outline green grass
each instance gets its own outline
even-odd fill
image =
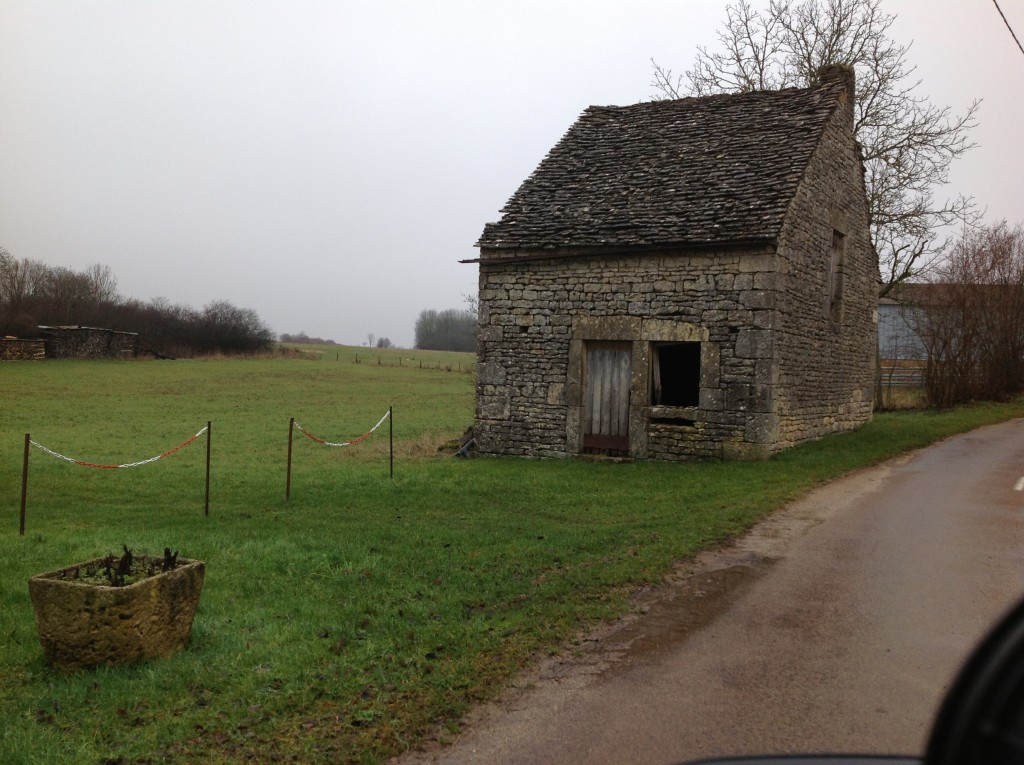
[[[765,513],[827,479],[970,428],[1024,414],[1024,403],[976,406],[942,413],[892,413],[858,431],[787,452],[766,463],[693,464],[453,459],[436,451],[472,421],[471,356],[418,354],[427,360],[390,365],[354,358],[367,349],[327,349],[319,358],[127,363],[49,362],[0,364],[0,582],[0,718],[0,761],[13,763],[378,762],[442,728],[454,729],[469,704],[490,697],[538,651],[553,650],[587,624],[623,613],[636,586],[659,580],[674,562],[743,531]],[[44,664],[25,584],[30,575],[120,550],[122,543],[142,553],[160,553],[166,546],[207,562],[207,581],[188,650],[166,661],[66,675]],[[89,470],[31,451],[26,536],[17,536],[24,434],[57,451],[94,462],[122,463],[153,456],[184,440],[212,420],[211,515],[203,516],[205,438],[161,461],[132,470]],[[361,434],[394,405],[395,478],[388,479],[387,426],[354,448],[328,449],[296,434],[291,501],[284,500],[288,420],[293,416],[312,432],[336,442]]]

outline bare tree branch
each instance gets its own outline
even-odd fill
[[[681,77],[653,62],[655,99],[812,86],[822,66],[839,63],[854,65],[857,77],[855,101],[855,134],[862,147],[873,237],[886,290],[928,268],[947,242],[941,231],[953,224],[976,225],[979,215],[971,198],[941,199],[936,191],[948,183],[951,163],[975,146],[968,136],[976,124],[980,101],[972,102],[963,114],[955,114],[950,107],[936,106],[918,92],[920,83],[907,59],[911,46],[897,44],[888,35],[896,17],[882,10],[882,0],[770,0],[766,10],[757,12],[747,0],[728,5],[717,52],[699,47],[694,65]]]

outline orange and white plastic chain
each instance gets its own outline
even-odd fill
[[[296,420],[294,423],[296,428],[312,440],[325,446],[332,447],[342,447],[351,445],[359,442],[367,438],[383,424],[391,414],[389,409],[378,422],[369,431],[358,437],[345,442],[330,442],[324,439],[314,435],[305,430]]]
[[[101,464],[80,460],[61,454],[30,439],[30,444],[50,455],[77,465],[87,467],[107,469],[132,468],[148,464],[175,453],[195,441],[207,431],[208,426],[204,426],[201,430],[179,445],[154,457],[135,462],[122,464]]]

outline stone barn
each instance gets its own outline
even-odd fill
[[[479,327],[475,443],[482,454],[562,458],[586,452],[653,459],[759,458],[799,443],[860,426],[871,418],[876,342],[878,266],[870,235],[861,152],[854,138],[853,69],[836,65],[822,70],[814,87],[588,108],[509,200],[499,221],[485,226],[479,245]]]

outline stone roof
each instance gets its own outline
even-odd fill
[[[787,209],[830,115],[845,98],[845,83],[828,81],[816,88],[730,94],[642,103],[629,106],[593,106],[588,108],[508,201],[499,222],[487,224],[477,246],[484,248],[523,248],[532,250],[571,247],[591,248],[659,246],[669,244],[700,245],[747,241],[773,241],[778,235]]]

